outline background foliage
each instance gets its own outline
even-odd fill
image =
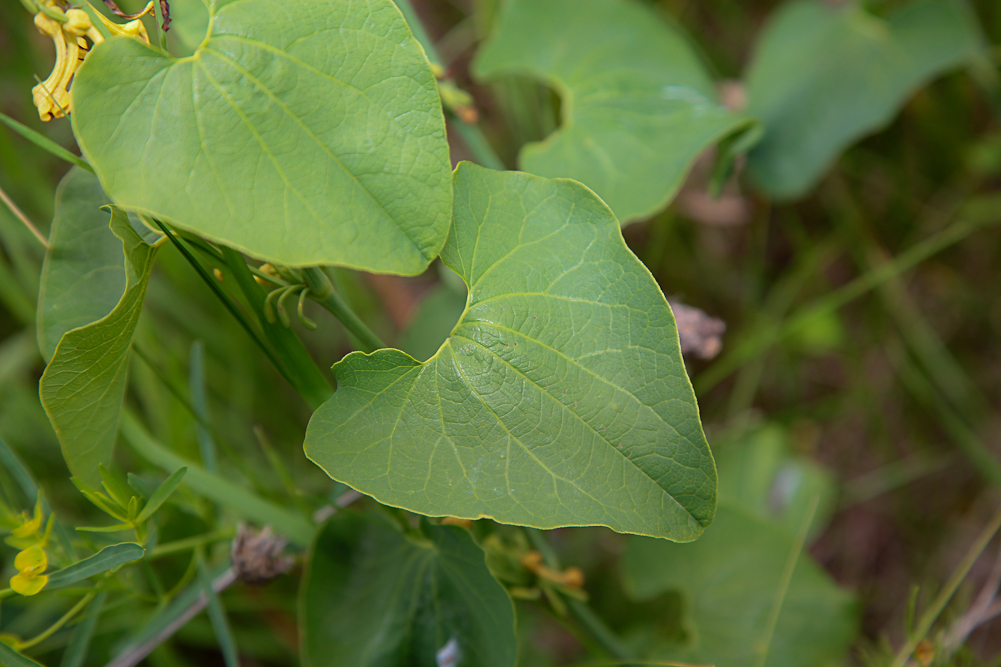
[[[1001,220],[1001,93],[997,73],[1001,10],[995,2],[870,2],[871,11],[909,29],[874,48],[870,24],[851,13],[839,24],[810,24],[836,3],[799,3],[791,9],[766,0],[661,1],[630,4],[654,38],[671,35],[715,120],[677,166],[620,155],[626,185],[657,184],[611,206],[625,222],[624,238],[666,294],[727,321],[722,355],[711,361],[686,357],[720,478],[718,519],[702,539],[688,546],[619,535],[602,528],[563,529],[549,534],[550,553],[536,536],[476,522],[472,536],[484,547],[491,572],[512,592],[541,599],[516,602],[519,665],[577,664],[616,652],[727,665],[888,664],[916,618],[927,610],[999,504],[1001,371],[997,221]],[[164,587],[193,582],[160,616],[167,619],[221,574],[235,516],[282,527],[296,554],[309,547],[313,510],[346,496],[301,452],[310,411],[171,244],[163,244],[148,283],[139,257],[104,277],[122,295],[141,282],[148,294],[135,333],[116,468],[133,474],[125,493],[145,496],[185,459],[202,461],[158,515],[161,544],[207,535],[204,563],[179,552],[159,552],[152,562]],[[603,175],[588,174],[594,156],[544,140],[562,124],[562,140],[602,138],[601,95],[622,95],[643,111],[654,91],[677,80],[619,76],[620,63],[600,55],[579,77],[545,56],[557,40],[521,30],[513,36],[539,46],[538,61],[491,67],[490,56],[505,48],[497,1],[428,0],[415,4],[442,61],[473,98],[487,136],[507,167],[585,180],[601,195]],[[58,355],[56,335],[35,312],[39,290],[88,289],[77,278],[44,271],[45,256],[21,224],[0,207],[0,438],[23,460],[68,524],[108,523],[73,486],[42,404],[60,399],[42,356]],[[316,574],[298,568],[264,587],[232,586],[148,658],[157,667],[241,658],[276,665],[310,662],[309,628],[300,647],[301,610],[331,604],[309,598]],[[416,279],[333,270],[334,283],[373,331],[421,359],[432,356],[462,312],[464,287],[438,262]],[[338,568],[367,556],[340,552],[323,587],[400,608],[425,596],[462,597],[447,582],[451,564],[467,555],[470,535],[457,527],[422,525],[422,538],[401,538],[396,526],[342,514],[318,539],[410,555],[440,575],[407,598],[393,597],[382,579],[347,582]],[[72,149],[68,122],[39,123],[28,91],[51,66],[51,43],[33,30],[20,4],[0,4],[0,110]],[[51,238],[56,253],[66,190],[87,185],[81,171],[55,191],[68,166],[0,126],[0,185]],[[89,658],[95,665],[150,636],[154,601],[125,606],[104,599]],[[947,646],[991,583],[996,545],[977,561],[931,635],[934,648]],[[25,638],[70,609],[71,599],[56,594],[3,601],[2,630]],[[356,346],[332,317],[309,304],[317,332],[297,328],[306,352],[325,369]],[[761,129],[727,106],[765,119],[764,135],[730,181],[727,162],[702,159],[684,185],[683,170],[712,139],[724,139],[719,156]],[[999,665],[1001,627],[995,618],[972,633],[948,664]],[[204,15],[177,0],[172,46],[192,50]],[[89,617],[33,647],[30,654],[46,664],[58,662]],[[508,614],[502,597],[458,601],[471,621],[462,631],[477,637],[476,619]],[[30,509],[35,496],[8,464],[0,476],[7,504]],[[539,574],[581,567],[589,600],[583,612],[578,588]],[[598,42],[582,11],[562,35],[576,45]],[[476,157],[457,122],[449,125],[452,161]],[[614,146],[646,147],[651,127],[638,122],[636,135],[608,137]],[[316,371],[309,393],[322,399],[334,374]],[[400,621],[428,634],[437,619],[419,614]],[[236,293],[240,276],[222,266],[220,288]],[[854,62],[876,81],[840,80]],[[806,133],[810,154],[784,169]],[[129,319],[128,302],[114,298],[105,310]],[[93,251],[120,263],[122,242]],[[539,12],[566,2],[506,3]],[[437,648],[456,630],[447,625],[433,629]],[[14,575],[14,550],[4,549],[5,578]],[[534,549],[546,560],[529,568],[521,559]],[[411,646],[387,645],[404,665]],[[348,619],[350,612],[327,608],[315,612]],[[713,183],[723,191],[718,201],[706,196]],[[126,247],[132,227],[119,221]],[[513,40],[505,46],[532,60]],[[810,118],[805,128],[784,117]],[[196,212],[214,224],[218,212]],[[446,242],[439,229],[429,246]]]

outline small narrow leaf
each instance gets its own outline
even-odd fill
[[[983,49],[983,39],[969,6],[954,0],[919,0],[907,3],[884,20],[868,13],[861,2],[834,3],[802,0],[791,2],[776,12],[763,32],[747,76],[748,113],[763,119],[765,137],[749,154],[748,168],[752,180],[766,193],[781,199],[798,197],[814,186],[842,150],[858,139],[888,124],[915,90],[933,78],[972,59]]]
[[[137,518],[135,523],[141,523],[151,517],[178,487],[187,471],[187,467],[181,467],[171,474],[155,491]]]
[[[339,389],[312,417],[305,438],[305,453],[332,477],[384,503],[428,515],[481,518],[542,528],[598,524],[618,530],[684,541],[696,539],[715,512],[716,473],[682,357],[674,317],[656,282],[625,244],[613,213],[588,188],[570,180],[550,180],[516,172],[495,172],[463,162],[455,171],[455,222],[441,258],[469,287],[466,309],[451,336],[425,364],[397,350],[350,354],[334,367]]]
[[[144,242],[132,227],[125,213],[114,207],[111,218],[111,229],[122,242],[125,255],[126,285],[120,300],[113,310],[100,320],[67,332],[62,337],[40,381],[41,402],[58,436],[66,462],[73,475],[95,484],[100,478],[98,465],[110,461],[127,382],[126,378],[132,338],[140,313],[156,250]]]
[[[133,529],[133,524],[129,523],[123,523],[110,526],[104,526],[76,527],[76,531],[87,532],[105,533],[129,531]]]
[[[684,36],[638,0],[512,0],[504,5],[497,29],[480,52],[473,66],[477,76],[526,75],[552,83],[563,99],[562,127],[543,141],[526,145],[519,155],[520,168],[540,176],[573,178],[594,189],[624,224],[657,212],[672,200],[697,156],[717,141],[753,126],[750,118],[729,112],[718,103],[713,83]]]
[[[130,488],[127,484],[112,473],[101,463],[98,467],[99,473],[102,481],[102,485],[106,490],[109,496],[115,500],[118,504],[124,508],[128,508],[134,496]]]
[[[310,667],[430,667],[443,664],[485,667],[514,667],[517,651],[512,600],[486,567],[485,556],[466,530],[452,526],[437,526],[421,521],[422,539],[405,536],[386,521],[345,512],[337,514],[317,536],[300,593],[301,645],[304,664]],[[445,651],[454,657],[448,664],[435,658]]]
[[[97,553],[68,567],[50,574],[46,590],[67,586],[96,575],[100,574],[125,563],[141,559],[145,552],[141,545],[134,543],[122,543],[106,547]]]
[[[85,160],[69,151],[42,134],[28,127],[0,112],[0,120],[11,129],[44,150],[57,157],[93,173],[92,167]]]
[[[348,2],[341,0],[244,0],[208,3],[210,33],[190,58],[172,58],[132,38],[113,38],[93,47],[72,85],[73,128],[81,148],[114,202],[260,258],[290,266],[337,264],[381,272],[418,274],[436,257],[446,237],[450,215],[449,150],[436,82],[423,52],[392,0]]]

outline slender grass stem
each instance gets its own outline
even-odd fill
[[[986,527],[976,539],[942,590],[921,617],[914,631],[896,655],[890,667],[904,667],[919,644],[926,636],[974,564],[1001,526],[1001,508],[999,508]]]
[[[36,227],[7,194],[1,187],[0,190],[0,198],[11,212],[32,234],[40,243],[44,248],[49,249],[49,244],[46,238]]]

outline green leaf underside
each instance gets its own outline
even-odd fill
[[[41,402],[59,439],[64,458],[72,474],[91,484],[100,483],[99,464],[109,465],[126,388],[128,362],[132,338],[140,313],[156,250],[142,241],[121,209],[114,208],[111,215],[111,229],[120,240],[125,258],[126,287],[114,309],[102,319],[70,331],[63,335],[40,381]]]
[[[51,574],[45,589],[48,590],[69,585],[107,571],[122,564],[140,559],[144,554],[144,550],[141,545],[133,543],[123,543],[106,547],[96,554],[68,567]]]
[[[770,642],[768,629],[783,577],[797,538],[778,526],[730,506],[721,505],[714,522],[696,543],[680,545],[641,538],[630,539],[624,559],[626,589],[634,599],[651,599],[669,591],[680,591],[684,598],[688,645],[665,645],[650,657],[726,667],[761,664],[761,653],[767,645],[768,655],[764,667],[810,667],[832,664],[845,655],[854,637],[857,624],[856,605],[851,595],[839,589],[807,553],[800,554]]]
[[[442,260],[465,280],[470,292],[464,315],[438,353],[424,364],[397,350],[350,354],[334,367],[339,389],[312,417],[305,440],[305,453],[331,476],[387,504],[424,514],[476,518],[544,528],[577,525],[604,525],[616,530],[686,541],[695,539],[713,518],[717,477],[681,356],[674,318],[655,281],[624,243],[614,216],[590,190],[571,180],[549,180],[522,173],[491,171],[463,162],[455,172],[455,217]]]
[[[96,176],[80,168],[73,168],[64,177],[56,191],[55,213],[49,235],[49,244],[41,274],[37,315],[37,334],[39,347],[45,359],[49,360],[63,334],[75,328],[90,324],[104,317],[113,310],[125,288],[125,272],[122,257],[122,244],[108,228],[109,213],[100,207],[112,204],[104,193]]]
[[[498,27],[475,61],[474,70],[480,78],[504,74],[524,74],[551,82],[563,97],[563,127],[542,142],[525,146],[518,161],[523,170],[547,177],[569,177],[584,183],[602,197],[623,223],[649,216],[667,205],[679,189],[692,162],[707,146],[747,124],[747,119],[729,112],[715,102],[714,86],[687,42],[652,10],[632,0],[511,0],[502,15]]]
[[[762,191],[781,199],[799,197],[816,184],[841,151],[856,140],[888,124],[915,90],[936,76],[975,56],[982,46],[980,33],[966,6],[952,0],[920,0],[906,4],[886,20],[868,14],[856,3],[833,4],[801,0],[779,10],[764,31],[747,76],[749,113],[763,119],[765,136],[750,154],[748,164],[751,177]]]
[[[74,80],[72,120],[77,139],[113,200],[127,209],[141,211],[259,258],[290,266],[336,264],[385,273],[419,274],[438,253],[447,235],[450,216],[449,154],[436,84],[423,53],[392,0],[239,0],[214,3],[211,35],[192,57],[173,60],[132,39],[114,38],[94,48]]]
[[[484,555],[466,530],[452,526],[436,526],[422,521],[423,540],[402,535],[396,528],[383,521],[343,512],[334,518],[317,537],[308,571],[300,591],[301,653],[306,667],[438,667],[444,664],[460,667],[514,667],[517,649],[512,601],[487,568]],[[436,657],[443,650],[459,658],[450,662]]]

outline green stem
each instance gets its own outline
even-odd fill
[[[62,617],[46,630],[30,640],[18,643],[16,650],[21,651],[36,645],[52,635],[60,629],[79,612],[95,597],[96,593],[90,593],[84,597],[70,610]]]
[[[224,261],[235,277],[239,288],[252,309],[269,344],[279,357],[291,384],[314,410],[328,400],[334,391],[294,331],[279,323],[269,323],[264,311],[265,291],[255,280],[246,261],[240,253],[223,245],[222,250]]]
[[[914,632],[901,648],[890,667],[905,667],[918,645],[926,636],[969,571],[1001,526],[1001,508],[995,514],[988,525],[978,537],[948,581],[945,587],[934,600],[929,608],[922,616]]]
[[[331,313],[357,340],[362,346],[364,352],[371,353],[388,346],[376,335],[367,326],[337,293],[328,277],[320,268],[312,267],[303,269],[303,275],[310,292],[310,297]]]
[[[231,539],[235,534],[232,529],[226,529],[189,538],[178,540],[157,546],[147,554],[145,560],[151,560],[184,551],[215,542]]]
[[[165,30],[163,28],[164,22],[164,18],[161,5],[159,0],[153,0],[155,18],[154,22],[157,30],[160,45],[164,52],[167,52],[167,39]]]
[[[568,597],[564,600],[571,614],[580,626],[609,656],[622,661],[630,661],[631,656],[630,652],[613,632],[593,611],[585,602]],[[525,532],[534,548],[541,554],[547,567],[556,570],[561,569],[557,555],[546,539],[543,531],[525,527]]]

